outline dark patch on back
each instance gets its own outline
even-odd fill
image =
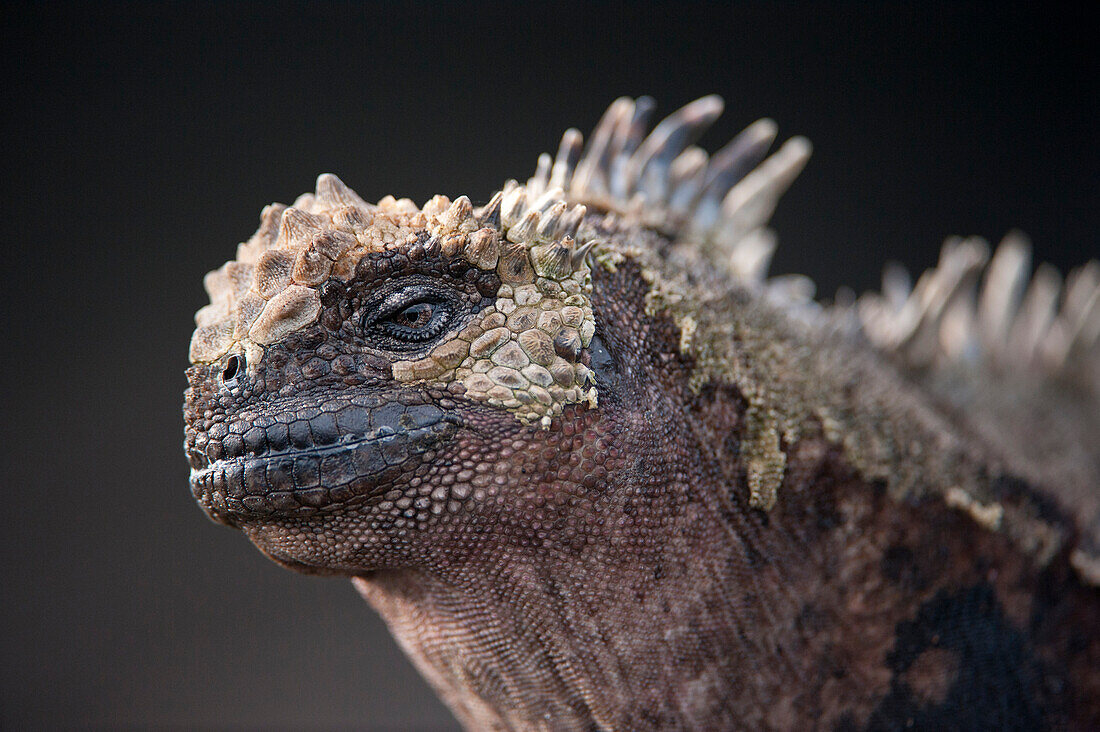
[[[821,469],[814,482],[815,488],[808,497],[808,508],[812,513],[811,519],[814,526],[821,532],[829,532],[841,525],[843,520],[836,504],[837,484],[848,481],[849,476],[843,473],[843,465],[837,456],[830,456]]]
[[[943,590],[919,608],[916,619],[898,623],[894,650],[887,656],[887,665],[893,673],[890,690],[872,714],[866,727],[871,730],[914,729],[1022,730],[1043,728],[1051,709],[1042,688],[1043,671],[1024,634],[1007,620],[991,586],[983,583],[953,593]],[[906,681],[905,676],[923,654],[931,650],[947,651],[954,662],[952,670],[953,679],[938,703],[928,703]]]
[[[921,570],[913,551],[909,547],[902,544],[895,544],[886,549],[880,562],[880,567],[883,575],[893,583],[904,589],[920,591],[926,587],[928,583],[926,576]]]
[[[826,615],[813,603],[805,603],[801,608],[795,620],[796,627],[806,636],[817,634],[821,632],[827,627],[828,619]]]
[[[849,712],[847,712],[842,715],[834,728],[835,732],[856,732],[858,728],[853,715]]]

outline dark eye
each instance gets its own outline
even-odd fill
[[[385,298],[372,313],[368,313],[364,319],[364,333],[372,338],[378,347],[388,350],[401,351],[417,350],[429,344],[448,331],[456,320],[459,308],[453,297],[435,287],[415,286],[398,291]]]
[[[375,325],[387,336],[397,341],[411,345],[421,345],[434,339],[446,330],[452,321],[452,308],[449,303],[438,301],[421,300],[400,307],[394,312],[377,320]]]
[[[388,321],[396,326],[413,331],[425,331],[431,323],[436,309],[435,303],[422,302],[411,305],[400,312],[390,317]]]

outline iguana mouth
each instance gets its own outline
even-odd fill
[[[296,409],[267,411],[262,415],[243,415],[234,422],[208,431],[205,451],[193,449],[190,483],[193,495],[214,520],[232,525],[250,518],[309,515],[369,497],[407,469],[407,463],[455,434],[461,418],[432,404],[404,404],[389,397],[324,402]]]

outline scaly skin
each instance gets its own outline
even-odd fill
[[[1100,593],[1071,564],[1084,542],[1072,508],[1042,476],[1067,474],[993,442],[923,377],[910,377],[848,330],[843,312],[808,316],[715,267],[706,250],[572,190],[566,202],[588,201],[562,266],[543,272],[539,257],[562,232],[525,240],[534,271],[525,273],[453,239],[490,228],[503,253],[525,241],[499,200],[477,211],[447,200],[342,268],[338,252],[321,273],[282,283],[309,308],[257,311],[279,295],[272,287],[246,323],[275,324],[247,330],[240,304],[193,344],[185,413],[193,493],[213,519],[240,529],[273,560],[303,572],[348,575],[461,722],[470,729],[532,729],[1087,728],[1100,722]],[[328,180],[312,207],[318,232],[376,231],[385,224],[322,213],[354,196]],[[1099,466],[1087,419],[1079,424],[1086,455],[1066,495],[1092,495]],[[319,237],[285,230],[269,227],[261,250],[290,249]],[[540,358],[555,379],[543,392],[533,387]],[[501,393],[477,389],[485,372],[508,385]],[[525,306],[547,314],[544,328],[522,318]],[[531,306],[519,302],[533,282],[544,294]],[[578,283],[559,295],[545,281]],[[475,367],[478,350],[502,356]],[[591,255],[576,252],[586,241],[599,241]]]

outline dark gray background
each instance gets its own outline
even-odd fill
[[[720,93],[728,113],[702,142],[712,150],[760,115],[774,116],[785,136],[801,132],[816,142],[815,156],[774,219],[782,241],[774,271],[809,273],[827,297],[843,282],[862,290],[875,286],[882,262],[895,257],[917,270],[933,264],[943,236],[967,232],[997,238],[1014,225],[1033,235],[1038,255],[1065,268],[1100,254],[1095,25],[1065,12],[919,4],[815,8],[767,3],[730,7],[540,5],[536,8],[308,4],[5,6],[3,121],[3,374],[3,484],[0,727],[65,725],[446,728],[449,718],[347,582],[299,577],[268,562],[237,533],[209,523],[189,498],[181,441],[180,399],[192,313],[205,302],[200,276],[223,262],[252,231],[265,202],[291,200],[324,171],[336,172],[369,200],[391,193],[422,201],[437,192],[483,200],[507,177],[525,177],[568,125],[589,129],[615,95],[653,94],[665,113],[702,94]]]

